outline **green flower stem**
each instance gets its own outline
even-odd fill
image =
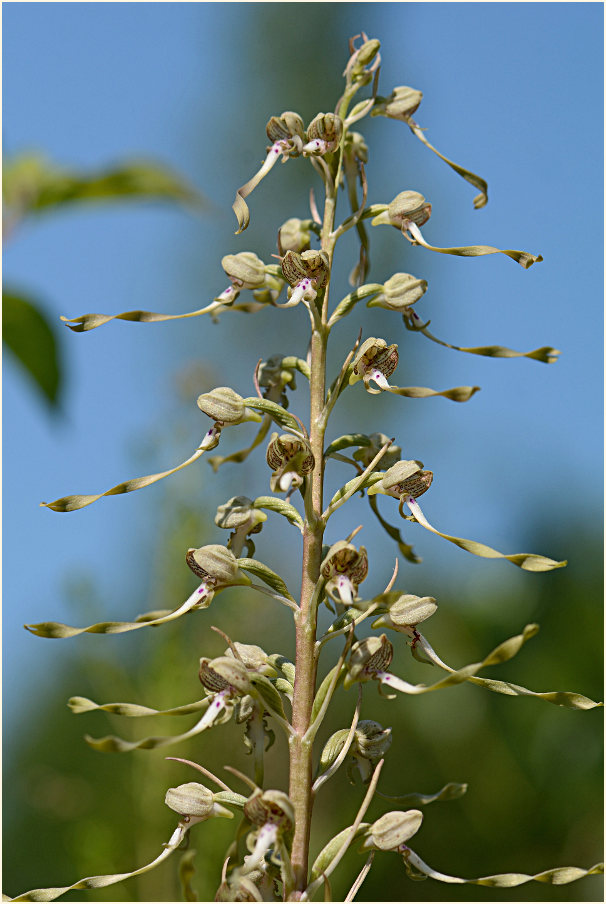
[[[300,900],[307,883],[309,843],[313,803],[312,738],[306,737],[310,724],[315,691],[317,662],[315,652],[317,617],[317,597],[316,589],[321,577],[322,547],[325,524],[322,518],[324,465],[324,441],[326,425],[323,415],[326,395],[326,362],[328,334],[328,309],[330,282],[330,275],[323,295],[320,322],[313,326],[311,341],[309,442],[315,461],[315,468],[307,479],[303,544],[301,595],[299,610],[295,615],[296,635],[296,673],[292,706],[292,735],[289,742],[290,768],[289,793],[295,812],[295,829],[291,852],[293,887],[288,889],[287,900]],[[324,215],[321,233],[321,249],[327,253],[331,268],[336,240],[333,236],[338,178],[325,181],[325,196]],[[340,147],[337,175],[341,171],[344,135]],[[349,101],[342,103],[344,112]]]

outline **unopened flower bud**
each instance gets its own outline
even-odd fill
[[[211,544],[200,548],[192,548],[187,551],[186,562],[190,569],[210,587],[217,588],[235,585],[247,585],[251,583],[250,578],[238,568],[238,561],[232,551],[223,546]]]
[[[406,811],[393,811],[385,814],[368,828],[362,849],[366,850],[375,848],[384,851],[396,851],[412,837],[416,834],[422,824],[423,816],[421,811],[415,809]]]
[[[410,274],[402,273],[397,273],[384,283],[382,292],[367,302],[367,307],[380,307],[385,309],[404,313],[421,298],[427,289],[427,281],[423,279],[418,279]]]
[[[194,817],[198,819],[207,819],[213,816],[225,816],[232,819],[233,814],[228,810],[215,802],[213,793],[200,783],[190,782],[168,790],[165,797],[165,803],[173,810],[183,817]]]
[[[302,438],[289,434],[278,435],[273,433],[266,455],[267,463],[274,472],[270,482],[270,486],[273,492],[281,491],[285,492],[291,488],[297,488],[302,485],[304,476],[312,471],[315,465],[315,461],[308,442]]]
[[[393,647],[386,635],[382,633],[379,637],[371,636],[356,643],[352,648],[347,666],[347,670],[344,680],[344,689],[349,688],[353,683],[371,680],[379,672],[383,672],[388,669],[393,657]]]
[[[234,255],[230,254],[223,257],[221,263],[224,270],[231,281],[233,286],[238,289],[257,289],[263,286],[265,279],[265,264],[252,252],[242,252]]]
[[[415,113],[421,102],[424,94],[421,91],[405,86],[395,88],[389,97],[379,97],[376,101],[370,116],[383,115],[393,119],[407,121],[412,114]]]
[[[216,421],[222,424],[235,425],[245,420],[262,421],[262,416],[245,406],[243,398],[230,387],[218,387],[210,392],[200,395],[197,400],[197,404],[201,411]]]
[[[372,337],[366,340],[360,347],[353,361],[351,375],[349,379],[350,385],[362,379],[367,390],[374,394],[381,390],[373,390],[370,386],[370,380],[374,382],[382,389],[389,388],[388,378],[398,365],[398,346],[394,344],[388,346],[384,340]]]
[[[311,220],[301,220],[297,218],[290,218],[281,226],[278,235],[278,249],[280,256],[284,256],[288,250],[299,253],[310,248],[311,238]]]
[[[389,437],[381,433],[374,433],[367,436],[371,443],[367,446],[362,446],[354,452],[353,458],[361,463],[365,468],[369,466],[372,461],[384,445],[390,441]],[[401,456],[401,447],[395,444],[390,445],[377,465],[377,469],[387,469],[397,462]]]
[[[366,550],[363,546],[358,550],[354,545],[345,541],[339,541],[331,546],[321,565],[321,573],[326,581],[326,591],[332,599],[339,603],[349,606],[353,606],[359,583],[364,581],[368,573],[368,560]]]
[[[358,67],[364,67],[370,64],[376,56],[381,46],[379,39],[369,39],[363,43],[359,49],[354,53],[355,61],[354,73]]]

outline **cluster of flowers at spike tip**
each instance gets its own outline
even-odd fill
[[[240,556],[245,544],[250,557],[254,554],[254,545],[248,535],[259,533],[262,529],[263,524],[267,519],[267,515],[261,509],[255,508],[252,500],[245,496],[237,496],[230,499],[224,504],[218,507],[214,522],[218,527],[231,530],[227,546],[236,557]]]
[[[320,113],[312,120],[307,129],[307,142],[303,147],[302,153],[306,156],[321,156],[333,152],[338,148],[343,132],[343,122],[340,117],[332,113]]]
[[[230,586],[243,585],[247,586],[251,584],[251,580],[244,572],[239,569],[237,559],[232,550],[220,545],[213,544],[197,548],[190,548],[186,555],[186,562],[190,569],[203,581],[191,595],[188,602],[192,602],[191,609],[202,609],[208,607],[217,591]]]
[[[214,425],[207,433],[200,446],[205,451],[212,450],[218,445],[222,427],[226,425],[231,426],[247,421],[262,422],[262,416],[252,409],[246,406],[242,397],[229,387],[218,387],[210,392],[200,395],[197,400],[197,405],[202,412],[215,421]]]
[[[349,380],[350,385],[362,380],[367,391],[372,394],[378,394],[382,391],[390,388],[387,378],[393,373],[397,366],[399,358],[397,344],[388,345],[383,339],[371,337],[361,345],[352,363],[352,370]],[[380,389],[373,389],[370,384],[372,380]]]
[[[307,303],[312,302],[317,296],[318,290],[324,286],[328,279],[330,268],[327,252],[312,249],[300,253],[290,250],[285,253],[281,260],[281,266],[282,272],[290,287],[288,291],[288,301],[278,307],[291,307],[296,305],[302,300]]]
[[[388,469],[380,480],[367,490],[368,495],[382,494],[391,496],[400,500],[399,512],[403,516],[402,507],[405,503],[413,513],[418,507],[415,500],[429,489],[433,480],[433,471],[423,470],[423,463],[417,460],[401,460]]]
[[[289,434],[278,435],[273,433],[266,454],[266,460],[273,472],[270,482],[271,492],[287,492],[302,486],[304,477],[314,469],[315,461],[308,442],[304,438]]]
[[[228,305],[233,303],[243,289],[251,290],[256,301],[263,303],[274,303],[284,286],[284,281],[275,276],[271,268],[266,267],[262,260],[253,252],[241,252],[237,254],[225,255],[222,259],[221,264],[232,284],[213,300]]]
[[[174,847],[182,841],[187,831],[195,824],[216,817],[234,818],[232,813],[215,800],[215,795],[202,784],[195,782],[189,782],[170,789],[166,792],[165,801],[166,805],[182,817],[167,846]]]
[[[354,770],[358,771],[364,783],[369,783],[375,764],[384,757],[392,743],[391,728],[383,728],[378,722],[371,720],[360,720],[357,724],[348,754],[346,769],[349,780],[354,785]],[[326,771],[338,757],[346,743],[349,733],[349,729],[342,729],[331,736],[323,749],[320,762],[320,772]]]
[[[329,548],[321,565],[321,574],[326,582],[325,587],[326,592],[335,602],[349,606],[353,606],[357,593],[358,585],[364,581],[368,573],[368,560],[366,550],[362,545],[359,550],[352,544],[345,541],[338,541]]]

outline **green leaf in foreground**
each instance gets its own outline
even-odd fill
[[[40,306],[25,295],[9,290],[3,290],[2,301],[3,305],[2,318],[3,343],[17,359],[51,406],[57,406],[62,379],[62,368],[60,352],[54,330]]]

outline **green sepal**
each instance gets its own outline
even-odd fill
[[[302,531],[304,524],[302,516],[294,506],[279,497],[267,496],[260,496],[255,499],[253,505],[255,508],[264,509],[275,512],[285,517]]]
[[[281,697],[278,691],[272,682],[266,677],[262,675],[251,673],[250,678],[250,682],[262,702],[268,706],[270,714],[274,711],[278,713],[282,718],[286,718]]]
[[[220,791],[213,794],[214,799],[218,802],[232,805],[242,809],[248,798],[247,797],[232,791]]]
[[[282,578],[265,564],[253,559],[247,558],[238,558],[238,566],[241,570],[246,571],[257,577],[278,593],[290,600],[296,602],[288,590],[286,583]]]
[[[310,380],[311,376],[311,371],[309,366],[306,361],[294,356],[285,356],[282,360],[282,366],[286,369],[290,369],[292,368],[298,370],[306,379]],[[282,275],[281,268],[278,267],[279,275]]]
[[[361,434],[348,434],[340,437],[329,444],[324,453],[325,459],[336,453],[353,446],[360,447],[362,446],[367,447],[372,444],[370,439],[367,435]]]
[[[356,289],[341,300],[335,309],[329,320],[329,327],[331,327],[337,322],[348,314],[359,301],[378,294],[383,290],[382,284],[367,284]]]
[[[299,436],[301,432],[301,428],[296,419],[281,406],[274,402],[256,397],[244,399],[244,404],[248,407],[261,412],[265,414],[269,414],[275,422],[286,429],[293,431]]]

